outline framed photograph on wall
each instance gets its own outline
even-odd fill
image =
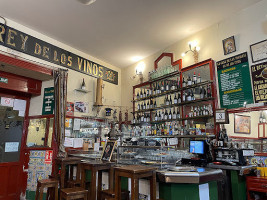
[[[101,160],[106,161],[110,161],[115,147],[116,145],[116,141],[109,141],[111,140],[107,141],[105,147],[104,147],[102,155]]]
[[[236,51],[236,48],[234,36],[230,36],[232,37],[227,38],[222,41],[223,43],[224,55],[226,55],[232,53]]]
[[[261,41],[257,43],[250,45],[250,48],[252,60],[253,63],[260,61],[265,60],[267,59],[267,40],[262,40],[264,41]]]
[[[249,116],[239,115],[235,114],[234,117],[234,132],[237,133],[250,134],[251,132],[251,117]]]

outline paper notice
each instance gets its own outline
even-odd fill
[[[208,200],[210,199],[209,194],[209,184],[207,183],[208,184],[203,184],[199,185],[199,199],[202,200]]]
[[[6,142],[5,145],[5,152],[18,152],[19,142]]]
[[[83,147],[83,138],[74,138],[74,143],[73,147],[75,148],[79,148]]]
[[[94,151],[99,151],[99,149],[100,143],[94,143]]]
[[[1,105],[4,106],[13,107],[14,103],[14,99],[11,98],[1,97]]]
[[[21,110],[25,111],[26,109],[26,100],[15,99],[14,102],[14,108],[12,109],[17,110]]]
[[[65,137],[64,146],[67,147],[73,147],[74,139],[75,138],[71,138]]]
[[[71,135],[71,130],[65,129],[65,135],[66,137],[70,137]]]
[[[76,118],[74,120],[73,130],[80,130],[81,120]]]

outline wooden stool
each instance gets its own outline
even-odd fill
[[[80,180],[81,158],[72,157],[68,157],[66,158],[56,158],[55,161],[56,164],[55,177],[59,179],[60,181],[60,185],[61,189],[65,188],[69,182],[71,187],[80,184]],[[76,179],[74,182],[73,177],[73,170],[74,166],[77,166],[77,170]],[[68,165],[70,168],[70,173],[69,178],[65,178],[67,177],[66,168]],[[59,173],[59,165],[61,168],[60,175]]]
[[[121,200],[121,177],[126,177],[131,178],[131,200],[138,200],[139,198],[139,179],[144,178],[149,178],[150,182],[150,199],[152,200],[156,200],[156,171],[155,173],[156,168],[152,167],[148,167],[139,165],[130,165],[126,166],[118,167],[113,168],[115,169],[115,199],[117,200]]]
[[[60,198],[60,200],[64,200],[63,199],[67,200],[80,199],[87,200],[87,196],[88,190],[84,190],[86,189],[79,187],[75,187],[77,188],[67,188],[61,189]]]
[[[102,189],[101,194],[100,200],[109,200],[113,199],[111,200],[115,199],[115,191],[111,190],[103,190]],[[126,190],[122,190],[121,195],[121,199],[124,200],[129,200],[129,191]]]
[[[44,188],[48,188],[47,193],[47,198],[45,199],[48,199],[49,194],[50,196],[51,191],[50,189],[54,188],[54,196],[51,198],[54,200],[58,200],[58,185],[59,181],[55,179],[45,179],[41,180],[38,180],[37,185],[35,200],[43,200],[43,190]]]
[[[102,189],[102,172],[105,171],[109,171],[109,189],[112,189],[113,187],[113,170],[112,166],[116,163],[100,161],[89,161],[87,162],[82,162],[81,167],[81,184],[83,188],[85,188],[86,178],[86,170],[91,170],[91,175],[90,194],[90,200],[93,200],[100,199],[100,193]],[[98,171],[98,182],[96,179],[96,175]],[[97,185],[97,190],[96,189],[96,183]],[[96,195],[96,190],[97,192],[97,194]]]

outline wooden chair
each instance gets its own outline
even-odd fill
[[[44,179],[42,180],[38,180],[37,185],[35,200],[43,200],[43,192],[44,188],[48,188],[47,193],[47,198],[46,198],[47,200],[49,196],[51,200],[58,200],[58,187],[59,181],[56,179]],[[52,188],[54,188],[54,193],[52,193]]]
[[[64,200],[62,199],[69,200],[80,199],[87,200],[87,196],[88,190],[83,189],[85,188],[78,187],[74,187],[76,188],[67,188],[61,189],[60,198],[60,200]]]

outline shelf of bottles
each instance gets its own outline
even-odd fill
[[[163,79],[158,78],[157,81],[148,82],[142,87],[134,89],[133,107],[134,105],[132,125],[145,126],[151,129],[156,129],[164,130],[163,126],[172,126],[166,129],[174,129],[175,125],[178,129],[202,129],[201,131],[206,132],[206,128],[199,128],[199,124],[214,124],[214,121],[210,122],[215,118],[213,113],[215,106],[216,94],[213,94],[215,83],[211,77],[210,69],[213,67],[213,62],[209,60],[210,62],[187,69],[181,72],[167,78]],[[167,131],[169,136],[173,131]],[[214,129],[214,125],[208,128],[210,129]],[[166,136],[166,131],[162,134]],[[154,134],[151,135],[158,135],[158,133]],[[195,125],[198,124],[198,128]]]

